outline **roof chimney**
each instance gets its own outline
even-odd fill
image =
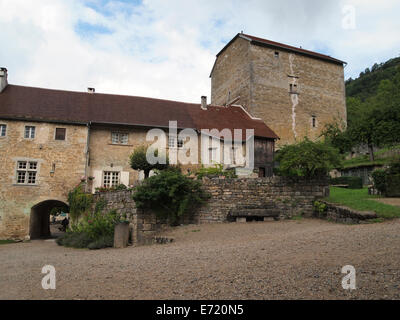
[[[87,90],[88,93],[95,93],[95,88],[88,87]]]
[[[0,94],[3,91],[8,84],[7,78],[8,76],[7,69],[4,67],[0,67]]]
[[[207,96],[201,96],[201,109],[206,110],[207,110]]]

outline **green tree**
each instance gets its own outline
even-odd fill
[[[335,121],[336,122],[329,123],[325,125],[320,137],[324,137],[324,141],[333,147],[339,150],[340,153],[343,154],[351,150],[353,144],[351,140],[346,131],[345,125],[343,122]]]
[[[158,150],[152,150],[148,147],[143,145],[136,148],[133,152],[130,157],[130,165],[132,169],[137,170],[144,170],[144,177],[147,179],[151,170],[162,170],[168,168],[169,164],[168,158],[165,157],[167,163],[160,163],[158,162],[154,164],[150,163],[147,159],[147,152],[153,152],[154,156],[158,158]]]
[[[275,158],[279,163],[278,174],[283,176],[300,177],[313,178],[326,176],[330,170],[341,165],[341,158],[338,152],[338,150],[327,144],[322,142],[313,142],[306,138],[303,141],[295,144],[283,146]]]

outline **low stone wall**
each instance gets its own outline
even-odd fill
[[[130,221],[130,239],[133,245],[138,245],[149,244],[153,242],[154,238],[160,231],[165,230],[168,226],[166,222],[157,218],[155,214],[151,212],[137,209],[134,200],[132,199],[133,191],[123,190],[124,191],[119,191],[100,193],[94,195],[94,201],[95,203],[93,208],[94,210],[96,204],[103,200],[104,204],[102,211],[105,213],[115,209],[120,216],[125,217]]]
[[[279,219],[290,218],[297,215],[312,216],[313,212],[313,203],[316,199],[329,196],[329,188],[327,180],[293,180],[281,177],[269,177],[271,178],[243,179],[203,179],[203,185],[204,189],[211,194],[211,198],[206,205],[198,210],[195,220],[200,223],[232,221],[253,218],[270,218]]]
[[[361,221],[365,221],[369,219],[373,219],[377,218],[376,213],[372,212],[362,212],[346,207],[324,201],[319,201],[326,205],[326,210],[322,213],[315,213],[314,216],[320,218],[325,219],[336,222],[342,223],[353,224],[357,224],[361,222]]]
[[[262,220],[290,218],[297,215],[312,216],[313,212],[313,202],[318,199],[329,195],[329,187],[326,180],[301,180],[295,181],[279,177],[270,178],[244,179],[203,179],[203,187],[211,196],[205,205],[192,214],[182,218],[180,223],[205,223],[235,221],[244,221],[252,219]],[[154,213],[137,209],[132,197],[133,191],[117,191],[95,194],[95,203],[103,202],[102,211],[107,212],[115,209],[119,215],[127,218],[130,222],[130,236],[133,243],[139,245],[153,242],[155,237],[161,230],[165,230],[168,226],[167,222],[157,218]]]

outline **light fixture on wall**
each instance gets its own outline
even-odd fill
[[[54,177],[55,170],[56,168],[56,164],[54,163],[52,163],[52,168],[50,172],[50,176],[53,177]]]

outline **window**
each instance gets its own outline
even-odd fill
[[[217,159],[216,160],[217,152],[217,148],[209,148],[209,160],[210,164],[215,163]]]
[[[297,84],[290,84],[290,93],[292,93],[296,94],[297,92]]]
[[[56,128],[55,135],[55,140],[65,140],[66,134],[66,129],[64,128]]]
[[[18,161],[17,166],[17,184],[36,184],[37,173],[38,165],[37,167],[37,162],[33,161]]]
[[[27,139],[31,139],[35,138],[35,127],[33,126],[25,126],[25,132],[24,137]]]
[[[316,120],[316,116],[312,116],[312,127],[315,128],[316,128],[317,125]]]
[[[276,50],[274,54],[275,58],[279,58],[279,52],[277,51]]]
[[[128,133],[114,132],[112,132],[112,144],[122,144],[127,145],[128,143]]]
[[[103,177],[103,187],[107,187],[107,188],[115,186],[118,186],[120,183],[120,174],[119,172],[105,171]]]
[[[236,148],[234,147],[230,149],[230,159],[231,163],[229,164],[234,165],[236,161],[235,162],[235,158]]]
[[[175,137],[169,137],[168,140],[168,147],[171,148],[175,148],[175,139],[176,141]],[[182,149],[184,145],[184,141],[183,140],[178,138],[177,141],[177,145],[176,143],[177,148]]]
[[[5,137],[6,135],[6,130],[7,126],[4,124],[0,124],[0,137]]]

